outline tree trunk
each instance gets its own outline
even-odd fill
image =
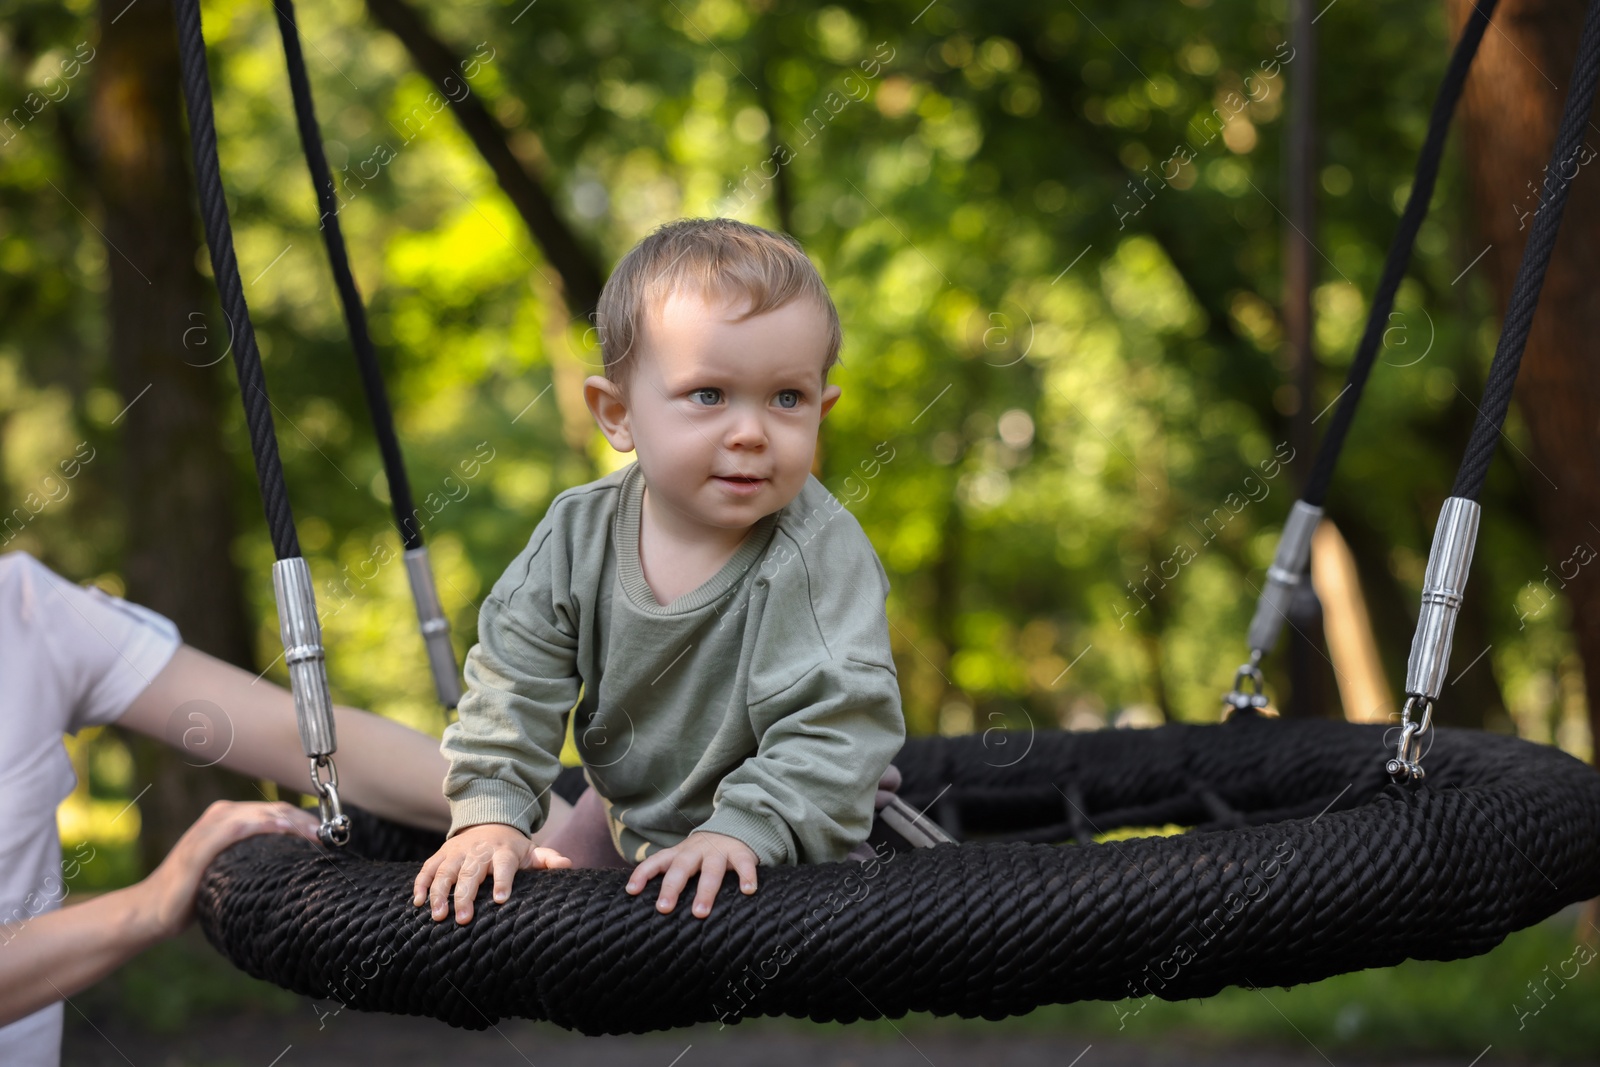
[[[247,669],[253,669],[252,630],[231,548],[235,530],[232,509],[233,472],[220,440],[219,415],[229,331],[212,314],[214,300],[196,268],[197,240],[187,134],[182,119],[176,32],[169,4],[103,5],[92,100],[93,182],[100,203],[110,282],[107,303],[109,353],[115,381],[127,407],[120,417],[123,484],[127,501],[125,573],[129,598],[174,620],[187,643]],[[187,755],[141,737],[134,744],[136,768],[143,826],[141,846],[147,866],[157,862],[210,801],[223,797],[260,798],[252,783],[214,767],[199,750]],[[169,742],[179,744],[194,725],[185,715]],[[226,732],[225,719],[213,715],[212,727]]]
[[[1570,562],[1578,545],[1600,545],[1600,533],[1590,521],[1600,513],[1600,365],[1592,357],[1592,339],[1600,333],[1600,301],[1593,284],[1600,271],[1600,181],[1587,164],[1575,177],[1521,368],[1515,396],[1530,431],[1531,455],[1525,459],[1504,448],[1496,461],[1514,463],[1530,487],[1552,572],[1561,568],[1573,609],[1574,629],[1587,678],[1600,677],[1600,563],[1579,567]],[[1539,198],[1574,62],[1584,5],[1575,1],[1502,0],[1465,88],[1462,108],[1465,144],[1481,242],[1489,248],[1475,271],[1487,271],[1502,315]],[[1457,34],[1470,10],[1470,0],[1449,0],[1448,11]],[[1600,702],[1589,699],[1591,733],[1598,733]],[[1594,137],[1578,158],[1586,164],[1594,159]]]

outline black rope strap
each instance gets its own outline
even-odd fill
[[[1513,389],[1573,180],[1562,171],[1576,160],[1587,128],[1600,75],[1600,0],[1589,0],[1567,99],[1543,183],[1541,204],[1535,216],[1507,306],[1502,330],[1468,446],[1450,495],[1476,501],[1484,484],[1512,398]]]
[[[334,181],[325,156],[291,0],[273,0],[283,44],[299,134],[317,197],[321,230],[335,280],[387,478],[395,522],[406,550],[421,548],[424,540],[417,524],[411,490],[394,424],[391,406],[368,327],[364,306],[349,263],[338,215],[340,210]]]
[[[625,893],[626,870],[520,871],[510,901],[496,906],[484,886],[471,924],[435,923],[411,902],[411,886],[429,842],[395,839],[405,863],[365,859],[280,835],[255,837],[232,847],[205,874],[197,904],[205,936],[243,970],[302,994],[363,1010],[426,1015],[478,1030],[506,1017],[543,1018],[587,1034],[638,1032],[770,1014],[844,1021],[919,1012],[996,1019],[1071,1000],[1209,996],[1228,985],[1291,985],[1412,958],[1450,960],[1487,952],[1510,933],[1600,892],[1600,773],[1554,748],[1481,732],[1439,729],[1425,788],[1385,786],[1381,768],[1384,726],[1244,718],[1224,725],[1014,736],[1003,752],[1030,751],[1016,766],[994,766],[998,747],[977,736],[910,739],[898,759],[902,797],[920,809],[942,793],[975,826],[1057,817],[1068,794],[1093,833],[1112,829],[1109,812],[1143,810],[1171,795],[1190,795],[1176,818],[1297,809],[1301,816],[1237,829],[1075,846],[984,842],[880,853],[880,860],[763,868],[755,895],[724,883],[710,918],[655,911],[659,877],[636,896]],[[1192,795],[1194,782],[1210,783],[1213,802]]]
[[[1543,200],[1524,251],[1472,434],[1450,496],[1473,511],[1469,513],[1450,503],[1440,521],[1429,566],[1429,580],[1445,584],[1424,591],[1423,612],[1408,667],[1408,693],[1438,697],[1438,675],[1448,651],[1476,528],[1476,504],[1505,418],[1546,270],[1556,241],[1570,183],[1562,168],[1576,158],[1600,73],[1600,0],[1589,0],[1571,84],[1544,185]],[[1436,178],[1449,118],[1493,10],[1493,0],[1476,5],[1457,46],[1435,105],[1417,176],[1351,371],[1303,498],[1291,513],[1290,522],[1305,520],[1297,530],[1305,541],[1281,540],[1278,556],[1296,561],[1278,568],[1303,567],[1304,551],[1371,366]],[[1251,630],[1252,660],[1239,670],[1238,679],[1255,670],[1259,693],[1258,659],[1278,630],[1272,612],[1280,610],[1287,586],[1269,571],[1268,587],[1262,594]],[[1394,767],[1421,774],[1409,741],[1401,743]],[[1241,696],[1239,680],[1225,700],[1232,705]],[[1406,738],[1412,738],[1409,701],[1405,708]]]
[[[180,46],[179,51],[199,201],[215,280],[230,330],[236,374],[239,381],[263,505],[278,560],[286,560],[301,555],[277,445],[272,412],[257,345],[238,270],[217,153],[214,116],[198,0],[173,0]]]
[[[1467,76],[1499,0],[1478,0],[1455,47],[1434,103],[1410,193],[1398,228],[1392,240],[1364,330],[1347,379],[1319,448],[1302,499],[1309,505],[1321,507],[1388,324],[1398,290],[1404,278],[1420,227],[1425,220],[1440,168],[1449,127]]]

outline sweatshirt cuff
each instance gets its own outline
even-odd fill
[[[723,802],[696,831],[721,833],[742,841],[756,854],[758,865],[775,866],[787,863],[793,851],[786,825],[781,830],[769,820]]]
[[[537,823],[543,822],[543,810],[535,796],[519,786],[499,779],[481,778],[472,781],[448,799],[452,823],[446,839],[471,826],[492,823],[512,825],[530,837]]]

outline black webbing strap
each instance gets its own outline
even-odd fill
[[[1308,504],[1322,507],[1338,459],[1384,336],[1399,286],[1404,278],[1418,233],[1426,216],[1439,171],[1449,127],[1467,77],[1498,0],[1478,0],[1454,49],[1433,107],[1414,181],[1398,228],[1392,240],[1366,325],[1342,392],[1314,460],[1314,464],[1301,498]]]
[[[198,0],[173,0],[185,97],[188,114],[198,196],[217,290],[232,333],[233,357],[248,425],[261,495],[277,559],[284,560],[301,555],[276,440],[271,403],[267,393],[257,345],[238,270],[218,159],[212,100]]]
[[[389,485],[394,521],[405,549],[405,561],[430,667],[441,704],[454,708],[461,697],[460,676],[449,636],[449,626],[439,603],[393,421],[393,413],[368,328],[364,307],[350,265],[338,217],[339,207],[333,179],[326,160],[299,37],[292,0],[275,0],[274,7],[283,44],[299,134],[319,205],[320,227],[335,279]]]
[[[1274,646],[1307,569],[1312,535],[1318,524],[1332,476],[1376,358],[1419,231],[1426,216],[1442,160],[1449,127],[1467,77],[1498,0],[1478,0],[1455,47],[1435,100],[1408,200],[1390,246],[1363,333],[1349,371],[1346,385],[1335,402],[1335,413],[1318,448],[1300,500],[1290,510],[1246,637],[1252,652],[1250,661],[1239,668],[1231,691],[1223,699],[1228,708],[1256,712],[1268,704],[1259,663]],[[1253,680],[1253,692],[1245,692],[1244,681]]]
[[[1564,168],[1576,160],[1600,78],[1600,0],[1589,0],[1563,113],[1545,173],[1540,206],[1525,245],[1473,430],[1450,496],[1442,504],[1425,573],[1417,626],[1408,661],[1400,737],[1386,770],[1396,782],[1418,782],[1423,776],[1421,760],[1434,706],[1445,686],[1456,621],[1462,604],[1475,545],[1480,509],[1477,500],[1495,451],[1543,283],[1555,245],[1572,178]]]
[[[278,562],[273,567],[274,592],[299,731],[321,815],[319,838],[326,846],[341,846],[349,841],[350,820],[342,811],[333,756],[338,744],[314,590],[307,560],[302,559],[289,502],[258,348],[239,276],[218,157],[212,96],[198,0],[173,0],[185,100],[188,112],[198,197],[218,292],[232,332],[234,362],[250,432],[260,490]]]
[[[1568,95],[1542,187],[1542,194],[1508,302],[1496,352],[1487,376],[1482,401],[1451,495],[1476,501],[1482,489],[1512,397],[1513,389],[1576,169],[1576,160],[1589,120],[1600,72],[1600,0],[1589,0]],[[1571,176],[1562,173],[1570,163],[1575,169]]]
[[[416,523],[411,491],[393,421],[392,410],[368,328],[364,307],[350,265],[338,217],[339,206],[334,183],[324,152],[296,22],[292,0],[272,0],[283,44],[299,134],[318,201],[320,227],[340,299],[386,474],[395,522],[406,550],[421,548],[424,540]]]

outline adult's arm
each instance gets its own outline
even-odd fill
[[[300,741],[292,696],[288,690],[185,644],[119,718],[120,724],[188,751],[195,762],[214,762],[247,776],[263,778],[302,792],[310,791],[309,766]],[[434,738],[369,712],[335,704],[338,769],[341,799],[396,821],[441,832],[449,827],[449,809],[441,788],[449,765]],[[197,700],[215,706],[215,711],[200,704],[179,712]]]
[[[0,1025],[7,1024],[88,987],[149,946],[179,933],[193,919],[195,894],[201,874],[217,854],[238,841],[253,834],[298,832],[314,839],[317,821],[310,813],[282,803],[220,801],[212,804],[179,840],[163,862],[143,882],[15,923],[0,925]]]
[[[196,762],[213,762],[247,776],[263,778],[304,793],[309,790],[308,766],[299,736],[292,694],[282,687],[184,644],[120,717],[120,724],[190,752]],[[392,820],[442,832],[450,827],[450,810],[442,788],[449,765],[436,739],[364,710],[334,705],[341,799]],[[550,820],[533,838],[538,844],[564,822],[572,806],[552,792]],[[216,721],[205,720],[210,710],[199,704],[180,715],[179,709],[194,701],[206,701],[221,712]],[[224,749],[221,759],[203,742]]]

